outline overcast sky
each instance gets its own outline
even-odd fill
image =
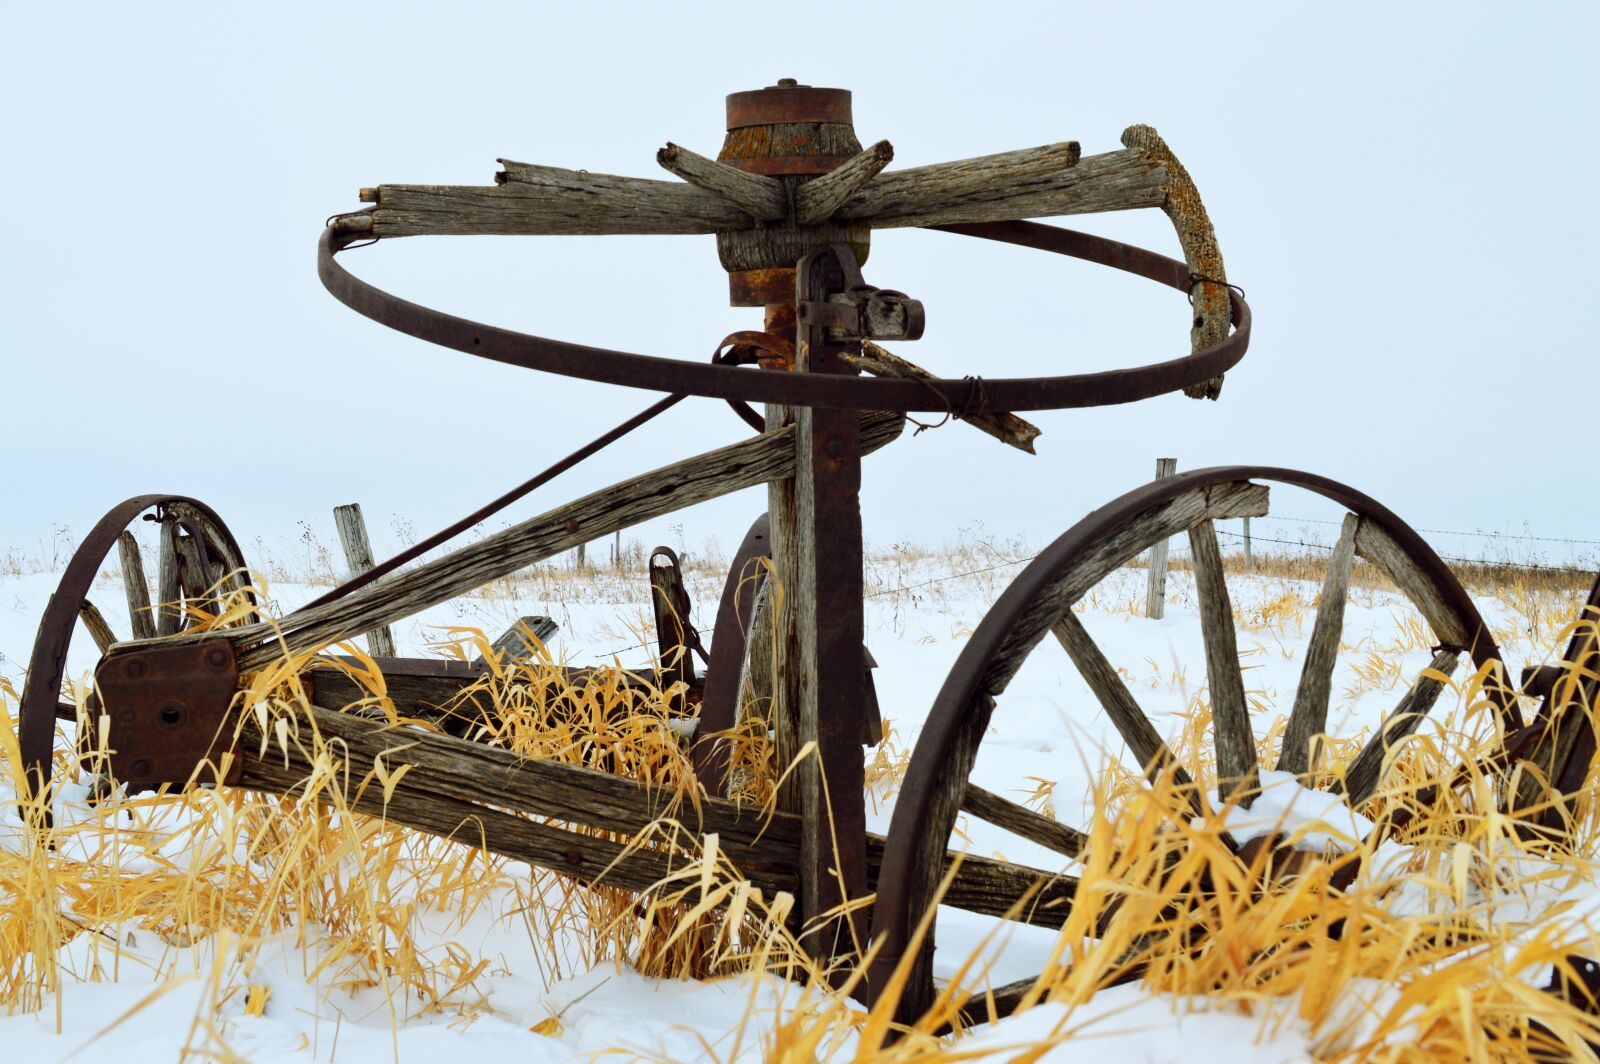
[[[940,542],[977,528],[1042,544],[1176,455],[1181,468],[1230,462],[1294,465],[1352,482],[1419,526],[1600,539],[1595,423],[1596,80],[1596,5],[988,4],[730,5],[227,5],[6,5],[0,41],[5,130],[3,270],[0,549],[42,543],[61,525],[80,535],[116,500],[144,491],[177,491],[210,501],[245,540],[287,541],[306,519],[331,543],[331,506],[360,500],[384,553],[398,519],[425,533],[479,504],[652,401],[652,395],[502,367],[400,336],[343,308],[316,282],[313,247],[325,216],[359,207],[357,188],[384,182],[490,184],[500,157],[655,178],[654,151],[668,139],[714,155],[723,134],[723,95],[786,78],[852,89],[860,140],[890,139],[905,167],[1074,138],[1086,154],[1115,149],[1125,125],[1153,124],[1191,170],[1211,213],[1231,278],[1246,288],[1257,322],[1251,349],[1215,404],[1168,396],[1132,406],[1042,414],[1038,457],[1020,455],[959,424],[901,440],[867,462],[863,513],[870,540]],[[533,333],[702,362],[725,332],[758,325],[759,311],[730,309],[712,238],[415,238],[349,254],[356,273],[419,302]],[[1180,294],[1094,266],[932,233],[890,231],[875,237],[866,279],[925,301],[927,333],[901,351],[941,375],[1009,376],[1108,369],[1186,354],[1188,312]],[[620,478],[738,439],[747,431],[719,402],[694,399],[517,506],[518,519]],[[651,525],[640,539],[736,542],[765,497],[751,492]],[[1166,218],[1150,210],[1067,223],[1178,255]],[[1284,489],[1276,513],[1333,516]]]

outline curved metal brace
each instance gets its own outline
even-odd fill
[[[913,751],[890,824],[874,908],[872,939],[878,950],[870,978],[873,994],[880,990],[906,952],[915,921],[929,903],[928,877],[920,875],[930,861],[942,860],[960,799],[955,783],[965,784],[997,698],[1025,657],[1086,588],[1065,586],[1080,575],[1077,563],[1141,515],[1155,513],[1186,494],[1201,493],[1209,501],[1228,486],[1256,478],[1297,486],[1334,500],[1389,535],[1471,637],[1468,649],[1479,667],[1499,660],[1499,652],[1481,615],[1446,565],[1416,531],[1376,500],[1342,483],[1301,471],[1265,466],[1226,466],[1196,470],[1143,485],[1086,516],[1047,547],[1003,592],[966,644],[938,694]],[[923,942],[924,957],[904,1000],[911,1011],[918,1005],[917,981],[932,980],[925,967],[932,933]],[[1103,566],[1115,566],[1144,547],[1121,543],[1096,560]],[[1521,725],[1514,697],[1493,694],[1510,729]]]
[[[71,558],[43,614],[34,645],[19,708],[19,746],[26,778],[31,794],[43,794],[49,780],[56,708],[66,665],[66,660],[79,612],[104,561],[116,547],[120,533],[144,511],[152,507],[172,507],[179,511],[173,516],[203,532],[201,543],[209,537],[227,560],[243,559],[237,541],[214,510],[194,498],[163,494],[149,494],[130,498],[108,511],[90,531]]]
[[[1248,347],[1251,323],[1250,309],[1238,291],[1228,289],[1231,335],[1193,355],[1144,366],[1093,373],[1027,378],[908,380],[805,373],[745,372],[731,367],[608,350],[515,332],[436,311],[391,295],[352,275],[335,258],[355,237],[327,228],[318,241],[318,275],[327,290],[351,309],[398,331],[449,348],[512,365],[623,386],[783,405],[889,411],[1005,410],[1016,411],[1086,407],[1132,402],[1211,381],[1239,362]],[[1032,222],[1010,221],[939,226],[940,230],[1029,247],[1094,262],[1150,279],[1187,293],[1195,286],[1187,264],[1113,240]]]

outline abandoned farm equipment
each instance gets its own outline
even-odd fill
[[[1227,795],[1246,802],[1259,774],[1214,521],[1267,514],[1269,481],[1323,495],[1349,510],[1327,576],[1278,768],[1303,775],[1315,767],[1353,556],[1384,572],[1433,628],[1438,654],[1339,784],[1352,807],[1373,795],[1390,749],[1427,711],[1460,658],[1497,670],[1499,653],[1467,594],[1436,553],[1396,515],[1356,490],[1304,472],[1251,466],[1213,468],[1161,479],[1096,510],[1056,539],[1003,593],[962,650],[917,741],[886,837],[865,830],[862,745],[881,737],[864,631],[859,485],[862,459],[899,437],[908,412],[950,417],[1031,453],[1038,431],[1017,412],[1130,402],[1176,391],[1213,400],[1250,341],[1250,308],[1227,279],[1214,233],[1189,174],[1152,128],[1129,127],[1121,149],[1082,157],[1075,141],[893,172],[887,141],[863,149],[853,130],[850,92],[783,83],[727,97],[727,135],[717,160],[668,144],[657,161],[682,181],[644,180],[505,161],[494,186],[380,185],[360,192],[367,209],[331,218],[318,243],[318,276],[336,299],[379,323],[448,348],[528,368],[665,393],[665,397],[463,520],[270,624],[248,597],[246,560],[221,518],[192,498],[140,495],[108,512],[71,561],[42,621],[21,705],[21,746],[32,787],[49,787],[66,649],[80,618],[102,650],[91,707],[104,717],[114,779],[143,786],[228,785],[294,795],[312,769],[300,752],[261,747],[234,703],[242,677],[293,654],[318,652],[623,528],[744,488],[767,485],[768,509],[745,535],[728,574],[709,650],[692,627],[677,557],[661,549],[649,560],[664,686],[697,718],[690,754],[706,796],[679,815],[693,832],[713,833],[742,874],[767,891],[792,891],[809,948],[822,959],[877,948],[865,994],[877,995],[898,963],[911,966],[898,1014],[911,1020],[933,1000],[932,931],[912,950],[913,929],[951,867],[951,831],[964,811],[1073,860],[1087,836],[967,781],[992,713],[1023,660],[1052,634],[1144,768],[1187,774],[1072,610],[1093,584],[1173,534],[1189,536],[1203,626],[1218,772]],[[643,783],[572,765],[521,759],[444,718],[482,670],[461,663],[380,658],[403,716],[439,719],[439,728],[397,727],[337,708],[348,703],[338,671],[311,671],[315,730],[341,742],[356,781],[377,763],[414,766],[386,798],[370,787],[348,796],[353,808],[591,881],[644,892],[685,859],[667,844],[630,846],[559,825],[636,837],[654,822],[662,798]],[[408,302],[354,277],[342,261],[351,248],[403,237],[447,234],[713,234],[735,306],[764,308],[763,328],[728,335],[705,363],[592,348],[464,320]],[[1176,288],[1190,333],[1188,354],[1135,368],[1028,378],[939,378],[878,344],[921,337],[924,309],[914,297],[867,283],[862,272],[874,230],[918,227],[1086,260]],[[615,484],[402,572],[415,559],[689,396],[724,399],[754,432],[750,438]],[[1595,743],[1577,691],[1554,666],[1495,692],[1508,735],[1506,761],[1527,760],[1567,796],[1580,790]],[[942,904],[1058,927],[1071,905],[1076,881],[1059,871],[966,855],[942,896]],[[774,816],[730,799],[726,734],[760,703],[783,766],[812,749],[782,786]],[[1143,208],[1162,209],[1175,228],[1183,260],[1026,219]],[[119,549],[135,630],[121,642],[86,596],[112,549]],[[126,527],[143,515],[159,524],[158,602],[151,606],[138,546]],[[221,590],[240,602],[220,625],[187,625]],[[1504,800],[1527,808],[1543,796],[1529,772]],[[1535,722],[1524,726],[1520,699],[1545,697]],[[1593,633],[1569,647],[1570,663],[1594,654]],[[1020,995],[1016,986],[995,994],[1001,1009]]]

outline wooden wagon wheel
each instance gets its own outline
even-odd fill
[[[1448,675],[1464,652],[1479,666],[1498,661],[1498,650],[1465,590],[1417,533],[1376,501],[1339,483],[1299,471],[1263,467],[1218,467],[1157,480],[1092,513],[1051,544],[1006,590],[973,634],[941,689],[911,758],[889,830],[874,912],[873,939],[879,946],[871,984],[877,993],[909,949],[912,928],[934,899],[950,834],[961,810],[1073,859],[1081,853],[1087,836],[968,782],[969,775],[997,701],[1030,652],[1049,634],[1054,634],[1143,768],[1154,772],[1178,761],[1071,609],[1091,587],[1156,543],[1186,531],[1191,545],[1207,663],[1217,767],[1224,794],[1246,801],[1258,782],[1255,736],[1249,719],[1231,611],[1213,521],[1267,514],[1268,489],[1254,478],[1299,486],[1335,500],[1349,509],[1329,565],[1277,769],[1303,775],[1311,767],[1313,738],[1324,731],[1352,556],[1358,554],[1385,573],[1427,620],[1440,644],[1429,668]],[[1348,803],[1359,806],[1377,788],[1386,749],[1413,730],[1440,694],[1443,684],[1425,676],[1412,687],[1346,772]],[[921,1015],[934,1000],[931,930],[915,957],[898,1012],[903,1020]],[[1514,697],[1502,691],[1497,701],[1510,729],[1522,724]],[[996,993],[997,1004],[1012,1006],[1031,978]]]
[[[49,781],[54,720],[63,712],[58,700],[72,637],[80,618],[103,654],[120,639],[88,597],[94,580],[114,546],[119,552],[134,640],[174,635],[184,627],[186,604],[199,604],[221,591],[245,590],[253,607],[255,600],[247,585],[242,553],[234,536],[214,510],[197,500],[181,496],[151,494],[130,498],[104,514],[74,553],[46,607],[34,645],[19,710],[19,737],[22,759],[33,791],[39,794]],[[151,604],[140,548],[128,527],[149,509],[161,529],[157,603]]]

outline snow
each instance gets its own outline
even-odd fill
[[[212,940],[176,946],[142,930],[78,936],[63,950],[63,993],[37,1013],[0,1017],[0,1040],[12,1059],[115,1059],[121,1064],[175,1060],[183,1047],[208,1045],[208,1021],[233,1052],[252,1060],[398,1059],[568,1060],[610,1050],[656,1059],[759,1060],[764,1033],[803,991],[772,977],[693,982],[649,980],[612,964],[543,978],[529,957],[507,896],[501,911],[423,914],[423,942],[455,942],[492,962],[461,1008],[430,1012],[418,1002],[373,987],[354,991],[328,986],[313,928],[261,944],[248,979],[271,990],[263,1016],[246,1016],[241,995],[213,1010],[221,963]],[[974,1034],[962,1049],[1006,1060],[1005,1047],[1056,1038],[1044,1061],[1253,1061],[1308,1061],[1316,1038],[1285,1001],[1247,1015],[1234,1007],[1175,1000],[1124,985],[1074,1009],[1048,1003]],[[1002,698],[974,769],[974,782],[1020,801],[1048,782],[1055,816],[1082,825],[1092,782],[1106,763],[1125,756],[1124,745],[1054,641],[1046,640],[1027,661]],[[961,646],[1016,568],[909,592],[891,590],[940,576],[938,559],[882,574],[867,608],[880,702],[902,748],[912,748],[927,710]],[[1176,734],[1204,677],[1204,656],[1188,574],[1173,573],[1166,619],[1152,622],[1127,606],[1142,597],[1143,572],[1117,572],[1091,594],[1081,618],[1161,732]],[[394,627],[401,653],[433,653],[450,626],[474,625],[492,637],[522,614],[548,613],[562,625],[551,649],[570,662],[645,661],[642,580],[554,602],[525,590],[451,602]],[[1393,595],[1352,590],[1328,729],[1342,735],[1373,727],[1432,656],[1427,640],[1414,638],[1414,616]],[[1279,610],[1286,594],[1313,601],[1316,588],[1258,577],[1234,582],[1235,605],[1248,620],[1239,636],[1250,695],[1285,708],[1298,681],[1312,612]],[[1264,772],[1264,791],[1251,810],[1233,810],[1228,825],[1240,837],[1283,831],[1302,849],[1349,848],[1373,827],[1365,819],[1281,773]],[[981,945],[993,963],[986,976],[995,985],[1038,972],[1050,951],[1053,933],[941,909],[936,970],[944,977]],[[57,577],[39,574],[0,576],[0,674],[18,687],[40,613]],[[1600,898],[1588,884],[1555,881],[1501,902],[1503,918],[1529,920],[1558,909],[1575,926],[1600,912]],[[971,851],[1050,868],[1062,867],[1059,856],[989,825],[962,818]],[[1496,626],[1518,633],[1506,647],[1508,660],[1545,658],[1555,633],[1531,634],[1501,602],[1479,603]],[[106,576],[93,596],[115,629],[128,631],[119,582]],[[311,599],[322,588],[281,582],[270,589],[279,612]],[[718,588],[703,581],[693,584],[696,623],[710,629]],[[95,662],[93,645],[79,637],[69,659],[70,674],[82,680]],[[869,827],[886,830],[895,800],[875,795],[869,803]],[[151,977],[177,949],[187,954],[175,982]],[[1437,904],[1409,886],[1396,895],[1399,907]],[[16,847],[19,824],[7,810],[0,845]],[[60,815],[81,815],[81,794],[67,790]],[[1378,657],[1399,667],[1374,683],[1370,667]],[[820,1051],[841,1060],[853,1049],[849,1039]],[[1258,734],[1270,727],[1275,710],[1254,714]],[[1448,689],[1435,713],[1445,715],[1457,694]],[[1391,848],[1379,852],[1380,863],[1403,857]]]

